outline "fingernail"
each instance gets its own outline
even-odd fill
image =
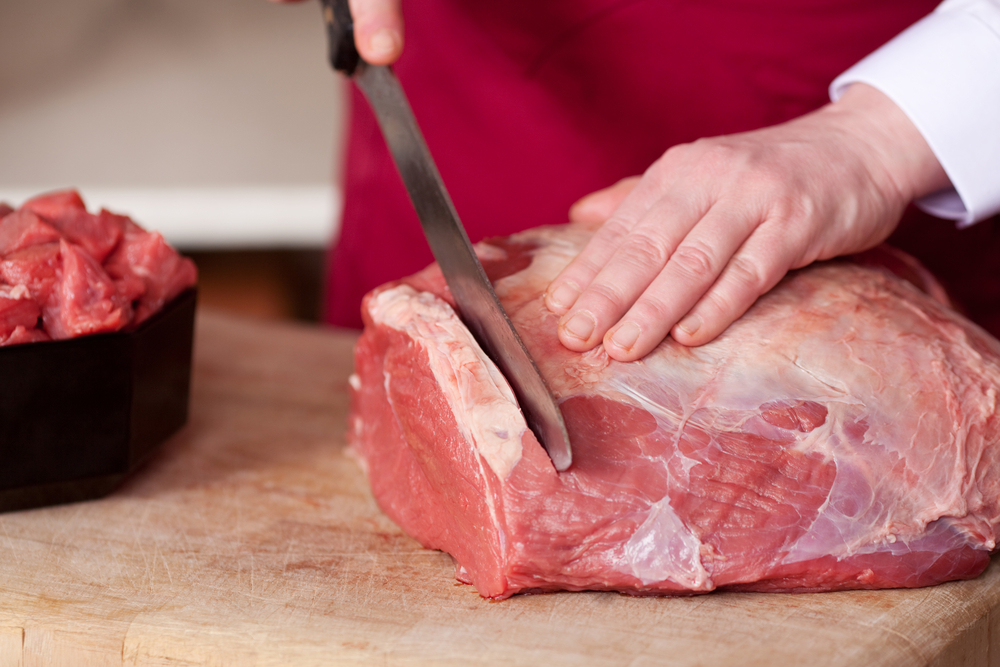
[[[640,334],[640,330],[637,324],[630,321],[624,323],[615,330],[611,337],[611,342],[618,347],[626,351],[630,351],[635,344]]]
[[[548,295],[548,302],[550,306],[563,310],[565,310],[572,306],[575,302],[579,295],[579,291],[572,285],[564,282]]]
[[[686,317],[677,324],[677,327],[689,336],[693,336],[699,330],[703,323],[702,318],[696,314],[691,314]]]
[[[593,332],[596,326],[596,322],[592,315],[584,311],[575,314],[564,324],[563,328],[571,335],[585,341],[589,339]]]
[[[371,56],[375,58],[387,57],[391,55],[395,52],[397,43],[395,32],[387,28],[383,28],[376,31],[371,37],[369,41],[369,48]]]

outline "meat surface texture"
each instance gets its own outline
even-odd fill
[[[636,594],[704,593],[715,589],[801,592],[861,588],[915,587],[977,576],[995,547],[1000,503],[1000,422],[996,413],[1000,384],[1000,343],[928,294],[870,260],[826,262],[790,274],[715,342],[694,349],[667,340],[641,362],[613,362],[601,348],[580,355],[563,348],[556,338],[557,317],[543,306],[543,290],[588,240],[589,232],[567,226],[536,229],[476,246],[496,291],[561,405],[575,458],[569,471],[558,474],[522,418],[510,388],[451,309],[449,293],[436,266],[368,294],[363,307],[366,328],[357,346],[349,438],[367,471],[376,500],[389,516],[426,547],[444,550],[457,560],[457,577],[491,599],[540,590],[616,590]],[[912,273],[918,268],[894,255],[883,255]]]
[[[146,231],[127,217],[103,210],[96,214],[89,213],[77,191],[69,190],[42,195],[26,202],[18,209],[0,204],[0,346],[57,339],[135,328],[198,279],[195,265],[167,245],[160,234]]]

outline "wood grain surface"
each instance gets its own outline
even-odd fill
[[[1000,570],[995,562],[980,579],[927,589],[794,595],[729,593],[679,598],[634,598],[611,593],[560,593],[489,602],[455,581],[449,556],[421,548],[378,512],[358,464],[345,449],[344,436],[353,335],[294,325],[260,323],[201,311],[198,322],[191,422],[121,489],[101,501],[0,515],[0,667],[119,665],[673,665],[1000,665]]]

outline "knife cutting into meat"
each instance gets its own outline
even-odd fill
[[[416,211],[433,254],[444,275],[461,317],[486,353],[497,365],[513,389],[528,424],[549,455],[556,469],[563,472],[571,465],[572,457],[567,431],[558,405],[494,291],[462,225],[421,133],[404,92],[391,67],[371,65],[360,58],[354,42],[353,25],[347,0],[321,0],[329,44],[329,59],[333,68],[351,77],[368,99]]]

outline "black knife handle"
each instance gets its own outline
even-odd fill
[[[330,64],[333,68],[351,76],[354,72],[361,59],[355,45],[353,20],[349,8],[348,0],[320,0],[327,31]]]

